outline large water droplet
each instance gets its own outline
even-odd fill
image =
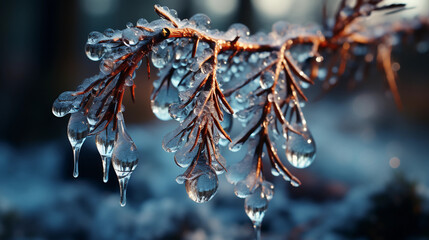
[[[88,38],[87,43],[90,44],[94,44],[99,43],[97,42],[103,38],[103,34],[99,32],[95,31],[91,32],[88,36]]]
[[[170,46],[163,49],[161,47],[153,49],[155,50],[151,52],[151,58],[153,65],[157,68],[161,69],[165,67],[167,63],[171,60],[171,55],[172,55]]]
[[[172,119],[169,113],[169,107],[172,103],[177,102],[179,101],[177,89],[171,86],[167,87],[163,86],[162,87],[162,88],[158,93],[154,100],[151,101],[151,105],[153,113],[161,120],[165,121],[170,120]]]
[[[133,172],[136,167],[138,163],[139,155],[136,146],[126,131],[123,117],[122,113],[118,113],[118,131],[115,143],[112,154],[112,164],[118,178],[120,189],[120,200],[121,206],[125,206],[126,202],[126,195],[127,185],[132,172]]]
[[[85,47],[85,51],[88,58],[93,61],[98,61],[104,56],[105,52],[106,52],[104,47],[100,44],[93,44],[87,43]]]
[[[113,60],[111,59],[104,59],[104,60],[100,62],[100,66],[99,67],[101,72],[105,74],[106,74],[106,75],[111,73],[113,69],[115,64]]]
[[[244,207],[247,215],[250,219],[252,221],[258,240],[260,237],[260,227],[266,211],[268,207],[268,201],[265,194],[262,192],[260,186],[259,188],[255,190],[255,192],[245,199]]]
[[[211,22],[210,18],[207,15],[199,13],[194,15],[189,19],[190,22],[203,29],[205,28],[209,28],[211,23]]]
[[[186,180],[185,185],[189,198],[198,203],[206,202],[213,198],[217,191],[218,185],[218,179],[216,174],[214,170],[204,162],[202,158],[200,158],[194,171],[195,177],[190,177],[192,178]]]
[[[288,160],[294,167],[299,168],[305,168],[309,166],[314,160],[316,155],[316,147],[315,142],[310,132],[307,127],[300,124],[292,124],[292,128],[296,130],[301,133],[301,135],[293,132],[289,130],[286,142],[286,156]]]
[[[136,45],[139,41],[140,36],[142,33],[140,30],[136,29],[131,27],[131,28],[124,29],[122,32],[122,39],[123,43],[127,46],[131,46]]]
[[[67,131],[68,138],[72,147],[73,151],[74,159],[74,166],[73,175],[76,179],[77,178],[79,174],[78,169],[78,163],[80,151],[81,147],[90,131],[90,127],[88,123],[87,119],[83,114],[82,112],[77,112],[73,114],[72,114],[69,120]]]
[[[103,175],[103,181],[106,183],[108,180],[108,176],[111,159],[112,154],[116,136],[116,131],[113,130],[113,123],[110,123],[108,127],[103,131],[97,134],[95,138],[96,145],[102,159]]]

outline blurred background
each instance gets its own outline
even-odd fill
[[[123,29],[128,21],[135,23],[141,16],[151,21],[157,19],[152,6],[157,3],[177,10],[180,18],[188,18],[197,13],[206,13],[212,20],[212,28],[226,30],[231,23],[240,22],[248,26],[253,34],[258,31],[269,32],[272,24],[280,19],[299,24],[320,23],[322,1],[302,0],[166,0],[152,1],[88,0],[66,1],[44,0],[16,0],[3,2],[0,9],[2,37],[0,47],[3,57],[0,66],[0,182],[0,239],[245,239],[250,239],[252,234],[251,224],[243,210],[243,200],[234,196],[232,187],[221,177],[221,185],[215,198],[205,205],[196,204],[187,198],[184,186],[175,183],[175,177],[183,171],[174,165],[173,156],[161,149],[162,137],[178,123],[158,121],[151,112],[149,96],[152,86],[143,73],[137,75],[137,101],[133,105],[127,95],[125,115],[130,132],[141,154],[141,161],[130,182],[127,207],[121,208],[119,204],[119,190],[112,170],[107,185],[102,182],[101,161],[92,139],[88,139],[81,152],[80,175],[78,179],[72,178],[72,152],[66,134],[67,119],[55,118],[51,112],[52,103],[61,92],[74,89],[85,78],[97,73],[99,63],[87,60],[84,49],[88,33],[108,28]],[[318,147],[317,159],[312,166],[304,170],[293,170],[303,183],[302,187],[294,188],[280,179],[268,179],[276,184],[276,194],[270,204],[262,228],[262,239],[429,239],[429,81],[428,76],[429,44],[425,43],[404,45],[394,53],[394,59],[400,63],[399,88],[405,109],[399,111],[387,89],[383,76],[376,71],[372,71],[371,78],[351,89],[341,84],[320,100],[312,101],[303,109]],[[407,0],[410,9],[391,15],[378,17],[383,21],[408,19],[429,13],[429,2],[424,0]],[[239,160],[239,155],[225,151],[225,157],[231,163]],[[330,0],[328,12],[333,13],[338,1]]]

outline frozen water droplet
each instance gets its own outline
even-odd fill
[[[244,198],[248,197],[251,193],[251,185],[250,187],[248,181],[244,180],[237,182],[237,183],[234,188],[234,192],[236,196],[240,198]]]
[[[176,182],[179,184],[183,184],[186,180],[186,176],[182,175],[180,175],[176,177]]]
[[[262,193],[265,194],[266,198],[270,201],[273,197],[274,193],[274,186],[271,182],[265,181],[263,181],[262,184]]]
[[[204,74],[207,74],[211,72],[213,69],[212,65],[210,63],[206,62],[206,64],[205,62],[201,68],[201,72]]]
[[[204,14],[198,13],[191,17],[189,20],[191,23],[196,25],[196,26],[204,29],[205,28],[210,28],[211,21],[209,17],[208,16]]]
[[[136,167],[138,163],[139,155],[136,146],[126,131],[122,113],[118,113],[118,131],[116,139],[112,154],[112,164],[118,178],[120,188],[121,202],[121,206],[124,206],[126,203],[126,190],[129,178]]]
[[[300,183],[298,181],[291,179],[290,182],[293,187],[299,187],[300,185]]]
[[[91,32],[88,36],[88,38],[87,43],[90,44],[94,44],[98,43],[99,39],[100,41],[102,37],[103,39],[103,34],[99,32],[95,31]]]
[[[244,37],[249,36],[250,32],[248,28],[248,27],[243,24],[239,23],[236,23],[231,25],[226,33],[226,35],[231,36],[237,36]]]
[[[131,46],[136,45],[139,41],[140,35],[140,31],[137,29],[131,27],[131,28],[124,29],[122,32],[122,39],[123,43],[127,46]]]
[[[113,150],[115,140],[116,136],[116,131],[113,130],[113,123],[110,123],[106,130],[105,130],[101,132],[96,135],[95,140],[98,151],[101,156],[102,160],[103,174],[103,181],[106,182],[108,181],[108,176],[111,158]]]
[[[288,160],[294,167],[299,168],[305,168],[309,166],[314,160],[316,155],[316,147],[315,142],[310,132],[307,127],[300,124],[292,124],[292,128],[300,132],[301,135],[295,133],[291,131],[288,132],[286,143],[286,156]]]
[[[105,30],[104,33],[105,36],[110,38],[111,36],[112,38],[115,32],[112,28],[109,28]]]
[[[165,121],[171,120],[172,119],[169,113],[169,108],[171,104],[179,101],[177,89],[173,87],[172,86],[168,87],[163,86],[161,90],[158,93],[154,100],[151,101],[151,105],[153,113],[155,114],[158,119]]]
[[[171,60],[171,55],[172,55],[170,47],[167,47],[163,49],[162,48],[158,48],[156,52],[155,49],[151,54],[151,58],[153,65],[157,68],[161,69],[165,67],[167,63]]]
[[[80,151],[81,147],[89,133],[90,129],[87,119],[81,112],[77,112],[73,114],[72,114],[69,120],[67,131],[69,141],[71,145],[73,150],[74,160],[74,166],[73,175],[76,179],[77,178],[79,173],[78,170],[78,163]]]
[[[127,28],[132,28],[133,27],[133,23],[129,22],[127,22],[126,25]]]
[[[125,77],[125,86],[126,86],[130,87],[134,85],[134,81],[132,76],[129,76]]]
[[[213,169],[205,163],[199,163],[204,159],[200,159],[196,167],[199,172],[189,179],[186,180],[185,183],[186,190],[189,198],[198,203],[206,202],[212,199],[217,192],[218,184],[218,180],[217,175]]]
[[[141,18],[137,21],[137,25],[135,26],[141,26],[139,27],[144,26],[149,23],[148,22],[146,19],[142,18]]]
[[[105,54],[105,48],[100,44],[93,44],[87,43],[85,47],[85,51],[88,58],[93,61],[99,61]]]
[[[271,168],[271,174],[274,176],[279,176],[280,174],[275,168]]]
[[[250,219],[254,225],[255,229],[260,226],[264,217],[266,211],[268,207],[268,201],[265,194],[261,191],[261,186],[254,191],[254,193],[247,197],[244,204],[245,211],[247,215]]]
[[[104,59],[104,60],[100,62],[100,71],[105,74],[106,74],[106,75],[111,73],[114,67],[114,61],[111,59]]]

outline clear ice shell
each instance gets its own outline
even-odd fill
[[[137,165],[138,164],[139,156],[136,146],[126,131],[123,117],[122,113],[118,113],[118,131],[113,150],[112,155],[112,164],[116,174],[118,178],[120,189],[120,202],[121,206],[125,206],[126,202],[126,191],[128,182],[132,172],[133,172]]]
[[[84,116],[82,112],[77,112],[72,114],[69,120],[68,125],[67,132],[68,138],[73,150],[74,162],[73,177],[77,178],[79,174],[78,167],[79,156],[81,147],[90,131],[90,127],[86,117]]]
[[[218,180],[217,175],[213,169],[205,163],[199,162],[203,160],[201,157],[194,170],[191,174],[191,178],[185,180],[185,185],[187,193],[190,199],[198,203],[206,202],[212,199],[217,192],[218,184]]]
[[[103,174],[103,182],[107,182],[108,181],[108,177],[109,169],[115,141],[117,131],[113,131],[113,123],[110,123],[108,127],[103,131],[99,133],[95,136],[95,141],[98,151],[101,156],[102,160]]]
[[[286,156],[291,165],[297,168],[305,168],[309,166],[314,160],[316,155],[316,147],[315,142],[310,132],[307,127],[302,125],[303,124],[298,124],[294,123],[291,127],[301,133],[301,135],[295,133],[290,130],[287,135],[286,146]]]

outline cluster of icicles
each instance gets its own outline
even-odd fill
[[[125,206],[126,202],[126,191],[128,182],[132,173],[138,164],[139,156],[136,146],[129,135],[126,130],[122,111],[117,114],[118,123],[115,130],[112,122],[108,125],[106,129],[95,134],[95,143],[102,160],[103,180],[106,183],[108,179],[110,164],[112,164],[118,179],[120,188],[120,202],[121,206]],[[76,107],[75,106],[81,102],[75,100],[79,98],[73,95],[75,92],[68,91],[61,94],[55,101],[52,109],[55,116],[62,117],[71,112],[68,124],[67,131],[68,138],[73,150],[74,160],[73,176],[77,178],[79,174],[78,166],[80,149],[88,136],[93,129],[95,122]]]
[[[238,136],[230,143],[214,126],[209,117],[203,117],[214,112],[214,103],[210,102],[202,107],[198,107],[209,98],[207,91],[202,91],[184,108],[180,105],[189,100],[196,87],[214,70],[210,62],[203,63],[214,54],[210,45],[201,41],[196,50],[195,58],[190,56],[193,49],[192,39],[171,38],[164,41],[152,48],[151,57],[152,64],[161,71],[153,84],[157,94],[152,95],[152,111],[161,120],[176,120],[180,122],[179,127],[164,138],[163,146],[166,151],[175,152],[175,161],[181,167],[187,167],[185,173],[175,178],[179,184],[185,183],[186,191],[192,200],[199,203],[205,202],[213,198],[218,188],[218,175],[224,172],[226,163],[220,152],[220,146],[229,145],[230,151],[239,151],[244,143],[236,141],[243,136]],[[119,179],[121,202],[122,207],[126,202],[126,187],[131,174],[137,165],[139,157],[136,147],[126,130],[122,111],[117,114],[117,127],[111,122],[104,130],[94,129],[99,119],[94,119],[92,110],[81,108],[84,96],[69,91],[61,94],[55,101],[52,109],[55,116],[62,117],[71,113],[67,133],[74,152],[74,177],[78,177],[78,161],[80,149],[88,135],[95,134],[95,141],[102,160],[104,182],[107,182],[110,161]],[[231,52],[223,52],[218,55],[217,79],[222,90],[231,89],[247,78],[253,78],[251,82],[229,95],[227,99],[234,111],[233,115],[223,106],[223,119],[217,119],[228,132],[233,124],[240,123],[245,128],[241,131],[245,134],[260,116],[267,95],[256,96],[255,92],[259,89],[268,89],[274,84],[274,72],[269,69],[260,75],[251,77],[257,72],[273,63],[278,55],[268,52],[238,53],[228,62]],[[87,57],[95,62],[101,60],[99,75],[86,79],[77,91],[84,89],[97,79],[111,73],[117,64],[114,60],[138,50],[140,46],[148,43],[141,36],[153,36],[166,27],[171,27],[171,23],[164,18],[149,23],[141,18],[135,27],[130,23],[125,30],[107,29],[104,33],[94,32],[89,35],[86,50]],[[256,176],[257,157],[254,151],[259,141],[258,134],[260,127],[247,139],[248,152],[242,160],[226,168],[228,181],[235,185],[235,194],[241,198],[245,198],[245,211],[254,224],[255,229],[259,228],[268,205],[274,194],[274,186],[261,176]],[[182,26],[194,28],[218,38],[233,39],[240,35],[240,41],[281,42],[288,38],[288,30],[292,27],[283,22],[275,24],[271,35],[257,34],[250,37],[248,28],[241,24],[233,24],[228,31],[209,30],[210,19],[202,14],[198,14],[188,20],[178,20],[176,12],[165,7],[158,7]],[[315,158],[316,146],[302,115],[290,124],[299,134],[284,129],[283,134],[278,132],[277,127],[270,132],[276,140],[283,139],[287,159],[295,168],[304,168],[310,165]],[[212,144],[210,153],[193,145],[197,132],[186,130],[196,116],[203,116],[193,123],[206,126],[211,137],[208,142]],[[270,101],[285,99],[286,76],[281,73],[275,94],[268,97]],[[272,174],[276,176],[280,175],[294,186],[299,186],[299,183],[291,179],[279,168],[273,168]],[[300,104],[296,101],[291,101],[285,108],[300,110]],[[127,81],[125,86],[133,86],[134,73]],[[147,32],[138,27],[148,27],[155,32]],[[293,34],[306,34],[298,28]],[[120,43],[107,40],[122,39]],[[201,137],[197,144],[203,144]],[[274,113],[270,113],[276,122]],[[308,55],[308,51],[304,51],[304,55]],[[303,88],[306,83],[301,82]]]

